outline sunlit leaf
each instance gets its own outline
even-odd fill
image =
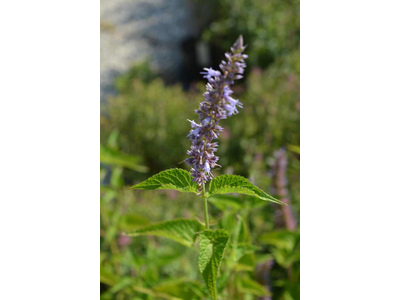
[[[300,146],[294,145],[292,145],[288,144],[287,147],[288,150],[300,155]]]
[[[284,204],[284,203],[267,194],[263,191],[254,185],[247,179],[241,176],[224,174],[215,178],[211,181],[208,193],[208,197],[218,194],[222,194],[235,193],[244,194],[256,197],[262,200],[269,201],[280,204]]]
[[[197,193],[196,183],[192,181],[191,175],[188,171],[176,168],[167,170],[161,172],[138,184],[131,187],[132,189],[155,190],[176,190],[182,192],[188,192]]]
[[[199,269],[202,274],[207,287],[211,295],[213,300],[217,300],[217,294],[216,283],[218,272],[224,253],[229,237],[228,233],[223,230],[217,230],[213,231],[207,230],[200,234],[200,242]]]
[[[158,223],[139,229],[127,235],[133,236],[152,235],[168,238],[189,247],[194,243],[197,236],[204,228],[199,222],[195,220],[183,219],[177,219]]]

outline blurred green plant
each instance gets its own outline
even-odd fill
[[[189,246],[196,242],[195,238],[205,225],[195,220],[196,212],[201,210],[201,201],[196,201],[195,193],[184,193],[171,196],[173,191],[157,192],[145,191],[150,197],[142,198],[143,194],[133,193],[125,188],[120,167],[113,166],[111,174],[116,179],[101,188],[101,262],[100,279],[102,288],[101,299],[208,299],[207,292],[200,282],[201,273],[196,271],[198,249]],[[241,198],[230,195],[214,195],[209,198],[212,213],[210,222],[217,228],[224,228],[231,238],[225,249],[224,262],[220,267],[220,276],[216,287],[221,299],[254,299],[274,293],[274,299],[296,299],[296,292],[299,263],[298,233],[285,231],[263,232],[265,215],[259,211],[267,208],[266,201],[246,195]],[[274,260],[278,263],[272,271],[273,285],[261,284],[256,271],[257,266],[265,260]],[[173,215],[190,220],[183,224],[178,220],[177,225],[168,228],[151,225],[151,220],[162,220],[173,218]],[[133,237],[126,236],[126,232],[133,232]],[[193,228],[190,234],[187,228]],[[254,230],[255,223],[259,230]],[[151,235],[147,238],[141,235]]]
[[[217,1],[209,1],[210,11],[213,20],[208,28],[203,31],[203,39],[222,51],[230,47],[229,41],[233,40],[241,33],[248,42],[248,52],[249,56],[248,65],[251,67],[257,66],[262,68],[266,68],[280,57],[288,54],[294,50],[298,50],[300,42],[300,0],[221,0]]]
[[[144,82],[137,77],[131,78],[131,74],[138,74],[132,71],[128,76],[123,76],[117,79],[117,83],[120,87],[120,95],[110,99],[106,105],[102,107],[103,112],[101,118],[101,139],[104,144],[113,130],[117,129],[120,134],[119,142],[121,151],[127,154],[139,156],[143,159],[144,164],[149,168],[150,173],[155,173],[159,170],[177,166],[184,156],[187,145],[186,135],[189,127],[181,126],[187,123],[186,119],[194,115],[192,108],[201,100],[201,93],[185,93],[180,85],[176,85],[167,87],[160,78],[155,79],[150,75],[143,75]],[[139,65],[140,69],[145,67]]]

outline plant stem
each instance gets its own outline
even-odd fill
[[[205,192],[205,184],[203,184],[202,196],[204,201],[204,217],[205,221],[206,229],[209,229],[209,222],[208,215],[207,198]]]

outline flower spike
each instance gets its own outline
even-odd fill
[[[243,104],[238,100],[234,99],[230,96],[233,92],[230,88],[234,81],[242,78],[246,65],[244,60],[249,56],[242,54],[246,47],[243,44],[243,39],[241,35],[231,48],[231,52],[225,54],[227,61],[222,61],[220,65],[220,71],[209,68],[204,68],[204,72],[200,72],[208,81],[204,95],[205,100],[199,104],[199,108],[195,110],[199,117],[199,123],[189,120],[192,129],[188,135],[192,143],[190,150],[186,153],[190,156],[185,161],[191,168],[191,175],[197,184],[199,193],[201,193],[204,184],[208,181],[213,178],[211,171],[217,164],[219,157],[214,155],[219,145],[212,140],[218,139],[220,133],[224,129],[219,125],[219,121],[239,112],[237,108],[243,108]]]

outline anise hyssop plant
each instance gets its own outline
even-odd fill
[[[214,178],[212,171],[216,166],[219,158],[215,154],[219,145],[216,141],[223,130],[219,122],[238,113],[238,109],[243,107],[242,103],[231,97],[232,93],[231,87],[237,79],[241,79],[246,66],[245,61],[247,55],[243,54],[245,47],[241,35],[231,48],[231,52],[225,54],[226,60],[221,62],[219,71],[211,68],[205,68],[203,74],[208,81],[203,101],[195,111],[198,115],[198,122],[189,120],[192,129],[188,135],[191,145],[186,162],[190,167],[190,172],[180,169],[171,169],[163,171],[132,187],[132,189],[154,190],[169,189],[185,192],[195,193],[204,199],[204,224],[196,220],[178,219],[155,224],[138,230],[129,235],[135,236],[142,235],[156,235],[166,237],[189,247],[193,245],[198,237],[200,248],[198,266],[212,299],[217,299],[217,278],[220,265],[230,238],[228,232],[222,229],[211,230],[209,222],[207,203],[210,197],[220,194],[236,193],[250,195],[266,201],[282,204],[282,202],[269,195],[254,185],[246,178],[234,175],[222,175]],[[208,191],[206,189],[206,182],[209,182]]]

